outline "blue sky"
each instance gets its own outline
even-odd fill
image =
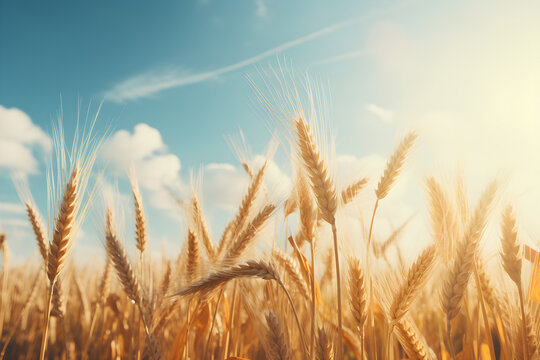
[[[490,161],[503,133],[509,146],[527,144],[510,155],[532,161],[530,157],[537,149],[532,138],[526,141],[522,138],[537,131],[538,115],[539,5],[531,0],[512,5],[505,2],[479,1],[435,2],[427,1],[273,1],[269,0],[215,1],[110,2],[32,1],[11,2],[0,0],[0,109],[18,109],[29,118],[31,138],[25,139],[14,130],[12,137],[33,156],[37,166],[25,169],[40,209],[46,214],[44,153],[53,118],[62,106],[67,137],[73,133],[78,104],[94,113],[103,100],[97,127],[111,126],[111,142],[105,147],[113,161],[106,181],[113,184],[118,178],[120,191],[127,194],[126,177],[122,165],[135,161],[137,169],[156,173],[155,177],[139,174],[157,250],[163,242],[177,245],[183,237],[168,208],[159,207],[164,187],[180,188],[189,183],[189,169],[205,171],[206,206],[217,234],[246,182],[237,160],[224,137],[243,132],[255,155],[262,154],[271,136],[247,78],[251,76],[259,87],[265,83],[259,72],[281,63],[300,75],[306,72],[325,88],[329,125],[336,140],[337,172],[358,169],[376,177],[392,147],[407,129],[418,128],[425,136],[406,184],[394,199],[397,204],[415,198],[409,205],[396,205],[395,225],[422,206],[421,178],[427,173],[454,172],[458,162],[474,175],[476,161],[486,167],[470,185],[473,192],[501,169]],[[11,156],[0,156],[0,226],[14,239],[12,247],[17,256],[34,249],[23,222],[24,216],[14,205],[19,202],[8,174],[21,167]],[[100,247],[98,215],[84,228],[83,245]],[[276,181],[286,182],[290,170],[282,154],[278,154]],[[24,115],[0,112],[0,126],[11,127]],[[240,182],[228,191],[218,179]],[[350,174],[341,176],[337,183],[346,182]],[[508,153],[500,155],[511,162]]]

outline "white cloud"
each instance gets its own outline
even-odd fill
[[[261,17],[266,17],[268,13],[268,8],[264,1],[262,0],[257,0],[255,1],[256,9],[256,16]]]
[[[38,168],[38,162],[34,156],[33,149],[37,146],[43,151],[48,152],[51,146],[51,141],[48,135],[43,132],[39,127],[35,125],[27,114],[16,108],[6,108],[0,105],[0,167],[6,168],[10,171],[20,172],[24,174],[32,174],[37,172]]]
[[[15,214],[24,214],[25,210],[23,206],[22,205],[18,203],[14,203],[0,202],[0,212],[4,213]]]
[[[385,123],[391,123],[394,115],[393,111],[388,109],[383,108],[374,104],[366,104],[365,107],[366,111],[373,115]]]
[[[102,157],[110,166],[115,174],[128,174],[131,169],[135,171],[139,185],[150,192],[150,201],[156,208],[169,209],[175,206],[168,191],[185,193],[185,186],[180,176],[181,164],[180,159],[175,155],[168,152],[159,131],[146,124],[142,123],[135,126],[133,133],[125,130],[118,130],[104,145],[102,151]]]
[[[240,203],[242,195],[249,181],[247,175],[244,170],[227,163],[211,163],[204,167],[203,193],[206,201],[209,205],[228,210],[233,210]]]

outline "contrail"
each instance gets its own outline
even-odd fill
[[[405,4],[401,4],[376,11],[371,12],[365,15],[331,25],[291,41],[287,42],[256,55],[230,65],[209,71],[194,74],[182,75],[179,74],[179,69],[162,71],[152,71],[133,76],[115,85],[102,93],[105,100],[120,103],[127,101],[151,96],[167,89],[203,82],[223,74],[229,73],[249,66],[290,49],[332,33],[343,28],[383,15],[402,7]]]

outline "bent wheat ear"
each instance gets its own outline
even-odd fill
[[[76,167],[72,173],[71,177],[66,186],[63,197],[55,224],[55,228],[48,258],[48,279],[52,285],[65,264],[72,244],[72,230],[74,223],[75,210],[77,198],[77,189],[79,177],[79,171]]]
[[[274,280],[281,282],[276,270],[272,264],[261,261],[250,260],[245,264],[237,265],[227,269],[217,271],[181,290],[173,294],[173,296],[181,296],[198,293],[200,292],[206,294],[214,290],[220,286],[235,278],[254,277],[260,278],[266,280]]]
[[[378,184],[375,194],[379,200],[385,198],[395,182],[403,166],[408,153],[409,152],[418,136],[415,132],[410,132],[400,143],[387,163],[386,168]]]

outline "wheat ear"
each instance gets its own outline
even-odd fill
[[[284,332],[279,320],[276,314],[271,310],[266,313],[266,318],[268,329],[267,341],[268,343],[268,351],[267,355],[270,360],[286,360],[291,359],[290,348]]]
[[[511,206],[507,206],[503,213],[501,228],[502,235],[501,238],[502,249],[501,256],[505,271],[516,285],[518,289],[520,301],[522,330],[523,334],[528,334],[524,302],[521,276],[522,266],[521,245],[519,241],[518,242],[516,220]],[[523,342],[522,345],[526,360],[529,359],[529,351],[528,336],[521,336]]]
[[[188,282],[191,282],[195,277],[198,271],[199,261],[199,247],[197,239],[195,233],[192,229],[188,229],[188,243],[187,254],[186,271]]]
[[[137,184],[134,182],[132,185],[132,192],[134,201],[135,215],[135,228],[136,242],[136,246],[140,253],[141,257],[145,250],[147,245],[147,231],[146,218],[141,195]]]
[[[244,264],[236,265],[232,267],[214,272],[202,279],[183,289],[172,294],[172,296],[183,296],[198,293],[202,293],[202,297],[206,297],[212,292],[225,284],[231,280],[239,278],[259,278],[265,280],[274,280],[279,285],[286,295],[294,314],[302,342],[304,351],[307,357],[309,353],[308,350],[298,316],[292,299],[288,291],[282,281],[275,267],[270,263],[260,260],[259,261],[251,260]]]
[[[456,219],[455,211],[446,193],[438,182],[434,178],[430,177],[426,181],[429,203],[429,211],[432,223],[433,233],[436,245],[437,243],[440,249],[444,249],[444,258],[448,260],[451,258],[454,246],[453,241],[453,234],[455,233]]]
[[[393,330],[396,337],[409,357],[410,359],[429,360],[436,359],[432,351],[425,342],[422,336],[418,332],[413,323],[406,317],[404,317],[396,323]]]
[[[333,344],[328,333],[325,329],[321,327],[318,330],[317,344],[315,354],[315,360],[334,360],[334,353]]]
[[[218,255],[221,256],[228,247],[228,243],[241,229],[249,215],[251,208],[253,205],[258,192],[262,185],[267,164],[266,161],[263,165],[252,179],[247,191],[242,200],[241,204],[235,217],[227,226],[220,241],[218,249]]]
[[[234,262],[244,251],[251,243],[255,236],[270,217],[275,209],[275,205],[271,204],[268,204],[256,214],[252,220],[240,234],[231,246],[227,253],[226,257],[224,258],[223,263],[230,264]]]
[[[210,230],[206,221],[199,201],[196,195],[194,193],[192,197],[193,215],[193,220],[195,225],[196,225],[201,236],[202,242],[206,250],[210,260],[213,261],[216,255],[215,246],[210,234]]]
[[[53,237],[48,258],[48,277],[51,284],[52,284],[65,265],[70,248],[72,244],[72,233],[75,217],[75,210],[78,191],[77,190],[79,177],[79,169],[75,168],[66,187],[55,224],[55,228],[53,233]]]
[[[341,200],[343,204],[344,205],[349,203],[355,199],[362,189],[366,186],[368,182],[368,178],[363,178],[361,179],[356,181],[351,184],[345,188],[341,191]]]
[[[405,281],[394,295],[390,310],[390,318],[392,322],[400,320],[407,312],[411,305],[428,280],[436,259],[436,245],[431,245],[423,251],[412,265],[408,273]]]
[[[496,192],[496,183],[493,183],[484,191],[466,230],[464,237],[457,245],[454,254],[454,260],[450,268],[443,286],[442,299],[442,303],[443,309],[447,315],[448,319],[453,319],[458,313],[460,309],[460,303],[472,272],[479,243],[483,234],[486,224],[488,214]]]
[[[49,249],[49,240],[48,240],[43,222],[38,210],[35,208],[31,202],[26,202],[25,206],[26,206],[27,215],[31,224],[33,231],[37,241],[40,253],[44,262],[45,266],[47,266],[47,262]]]
[[[395,182],[405,162],[406,157],[418,136],[415,132],[409,132],[400,143],[387,163],[386,167],[382,176],[379,181],[375,194],[379,200],[385,198]]]

